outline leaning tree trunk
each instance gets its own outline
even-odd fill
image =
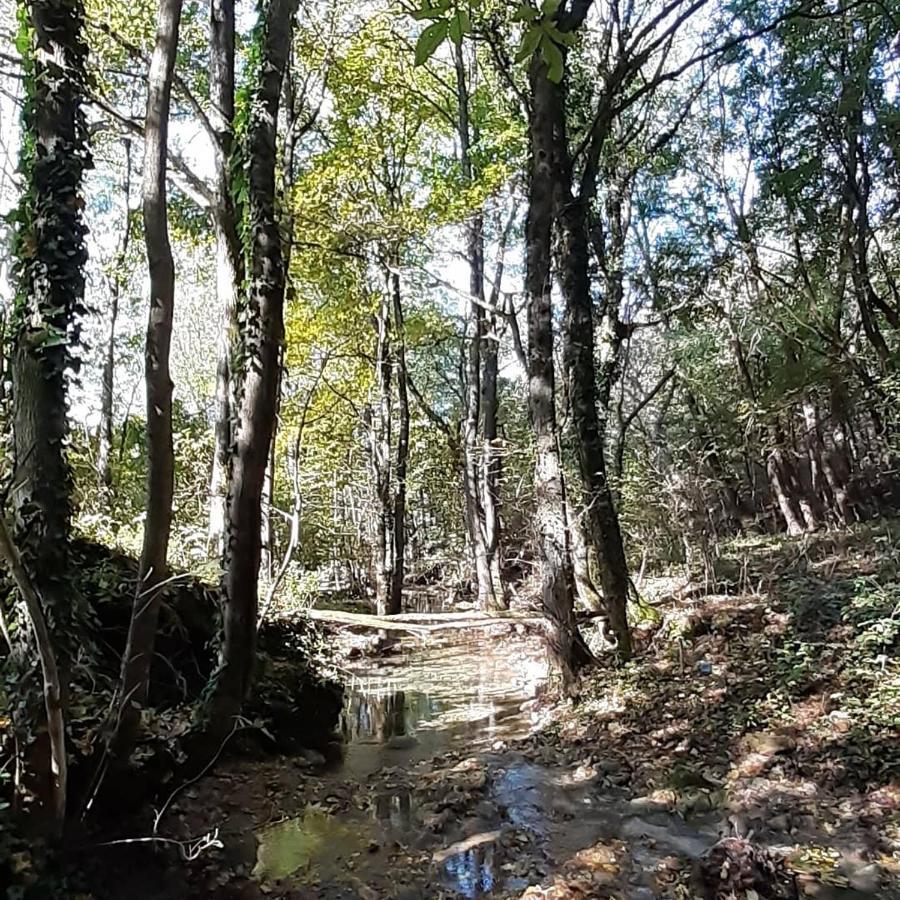
[[[276,137],[281,88],[289,52],[297,0],[270,0],[262,14],[261,59],[248,133],[249,183],[249,206],[252,264],[245,331],[241,336],[244,360],[229,495],[223,595],[223,642],[220,654],[220,668],[210,706],[211,731],[227,731],[238,716],[250,689],[256,645],[259,571],[261,555],[261,498],[275,422],[281,346],[284,334],[283,308],[286,278],[283,245],[276,205]]]
[[[235,0],[214,0],[211,4],[210,31],[210,119],[216,134],[215,159],[215,201],[211,210],[216,238],[216,290],[221,319],[217,345],[215,397],[214,452],[209,492],[210,496],[208,535],[210,550],[220,555],[224,549],[228,471],[232,443],[233,393],[231,362],[237,335],[237,298],[243,278],[243,262],[230,174],[233,148],[233,128],[235,108]]]
[[[554,215],[554,193],[558,175],[559,158],[555,144],[554,122],[559,112],[559,93],[548,78],[546,66],[536,57],[531,63],[530,76],[533,103],[529,122],[530,164],[526,229],[526,270],[525,285],[529,330],[528,365],[530,414],[535,443],[535,521],[542,574],[542,609],[545,616],[549,651],[565,682],[570,682],[579,669],[591,659],[578,631],[574,615],[572,574],[569,564],[562,478],[555,407],[551,270],[551,240]]]
[[[174,458],[172,432],[172,384],[168,368],[174,309],[175,277],[173,258],[168,234],[166,168],[170,98],[177,49],[182,0],[161,0],[158,14],[156,43],[149,70],[143,182],[143,219],[150,280],[150,300],[145,349],[146,435],[148,456],[147,505],[138,581],[122,666],[118,717],[110,744],[117,756],[127,753],[139,728],[142,707],[146,704],[161,597],[161,586],[166,578],[168,544],[170,535],[174,484]]]
[[[407,369],[399,271],[396,262],[391,273],[390,280],[393,309],[395,335],[394,339],[397,379],[399,418],[395,473],[396,477],[393,502],[393,535],[391,569],[390,597],[387,614],[399,614],[402,609],[402,594],[405,570],[407,476],[410,433],[410,418]]]
[[[33,0],[28,6],[29,45],[23,50],[26,101],[23,114],[24,148],[21,168],[26,187],[18,212],[18,228],[14,245],[17,286],[11,317],[12,452],[15,475],[10,495],[14,512],[13,537],[24,572],[44,606],[33,610],[32,620],[46,616],[51,631],[40,638],[42,661],[48,651],[54,654],[61,670],[53,698],[45,680],[49,728],[59,725],[65,711],[65,677],[72,646],[68,547],[71,505],[71,475],[64,452],[68,434],[67,379],[73,365],[72,349],[79,340],[78,318],[84,311],[85,228],[82,216],[82,174],[90,162],[87,127],[83,109],[86,86],[87,47],[83,39],[84,8],[81,0]],[[50,796],[41,799],[51,813],[56,834],[62,830],[65,814],[65,772],[52,747],[46,765],[53,774]]]

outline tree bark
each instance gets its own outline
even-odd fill
[[[585,521],[586,517],[583,509],[578,509],[571,501],[567,506],[567,514],[571,544],[571,551],[576,589],[578,597],[585,608],[593,612],[605,611],[602,595],[595,584],[590,571],[590,564],[589,543]]]
[[[560,276],[565,302],[563,355],[583,489],[583,502],[588,518],[590,535],[598,557],[604,604],[618,642],[617,652],[624,660],[631,656],[631,637],[627,617],[627,606],[630,582],[618,514],[607,477],[605,453],[605,420],[598,416],[594,356],[594,327],[590,283],[586,212],[580,200],[568,199],[560,214],[561,236],[561,267]]]
[[[532,103],[528,126],[530,151],[527,219],[526,224],[526,266],[525,287],[528,312],[528,369],[530,414],[535,443],[534,489],[535,493],[535,519],[542,578],[542,610],[546,620],[549,651],[566,684],[591,658],[578,630],[573,610],[573,582],[566,531],[563,490],[556,417],[553,345],[551,267],[551,240],[560,160],[557,153],[558,92],[548,78],[546,66],[535,56],[529,69]]]
[[[147,506],[138,581],[127,641],[122,663],[118,716],[110,744],[116,756],[127,754],[139,729],[142,708],[146,705],[161,596],[159,587],[166,578],[174,483],[174,456],[172,434],[172,384],[168,367],[174,309],[175,271],[168,230],[166,176],[170,100],[183,0],[161,0],[158,12],[156,41],[149,70],[143,181],[143,216],[150,285],[150,299],[145,349],[146,435],[148,457]]]
[[[214,454],[209,492],[210,500],[208,539],[211,552],[221,555],[224,549],[228,473],[233,433],[233,393],[231,362],[237,336],[237,300],[243,280],[242,248],[237,228],[238,215],[233,196],[230,169],[233,147],[233,127],[235,107],[235,0],[212,0],[210,22],[210,121],[216,134],[215,159],[215,201],[211,208],[216,240],[216,291],[222,320],[217,341],[217,358],[215,392]]]
[[[284,267],[283,241],[276,206],[277,126],[282,84],[290,48],[297,0],[271,0],[261,13],[263,29],[258,77],[248,131],[250,240],[252,265],[245,331],[241,335],[245,365],[242,377],[228,501],[227,537],[223,581],[223,635],[219,672],[210,706],[211,729],[215,732],[227,731],[240,711],[251,687],[256,644],[260,556],[261,496],[275,423],[281,347],[284,335],[283,311],[286,275]]]

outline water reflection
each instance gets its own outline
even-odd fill
[[[496,848],[493,843],[473,848],[444,861],[443,867],[445,876],[454,889],[467,898],[477,898],[489,895],[494,889],[499,860],[495,861]]]
[[[377,820],[395,830],[402,831],[407,831],[413,826],[413,814],[410,790],[401,790],[396,792],[376,794],[374,805],[374,815]]]
[[[447,749],[466,747],[479,751],[499,739],[509,739],[526,734],[531,722],[521,708],[524,702],[533,699],[546,679],[547,667],[543,653],[531,643],[499,647],[497,640],[481,633],[441,645],[416,648],[398,656],[381,660],[364,660],[357,663],[347,686],[340,730],[347,749],[343,770],[365,774],[384,764],[395,765],[426,758]]]
[[[368,837],[360,828],[343,822],[319,809],[310,806],[301,816],[268,827],[256,833],[258,842],[256,862],[252,873],[254,877],[264,880],[276,880],[303,871],[318,877],[332,877],[341,873],[348,859],[363,849]]]

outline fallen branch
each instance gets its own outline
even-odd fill
[[[513,614],[488,615],[479,613],[474,614],[444,613],[382,616],[321,609],[309,609],[307,614],[311,620],[350,627],[369,628],[388,631],[404,631],[419,635],[446,630],[522,624],[539,625],[545,620],[539,616],[524,616]],[[412,620],[420,616],[430,620],[426,622]]]
[[[67,764],[64,717],[61,699],[61,687],[57,664],[39,593],[23,564],[4,517],[0,514],[0,558],[8,569],[24,602],[34,635],[40,661],[43,680],[43,693],[47,719],[47,726],[50,745],[50,761],[54,826],[58,836],[62,834],[66,816]]]

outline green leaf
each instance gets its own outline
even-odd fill
[[[562,52],[555,42],[548,36],[545,33],[541,42],[541,50],[542,58],[547,67],[547,76],[550,81],[554,83],[559,83],[562,79],[564,72],[564,60]]]
[[[534,25],[525,32],[520,46],[514,59],[518,62],[523,62],[531,57],[538,47],[543,36],[543,31],[539,25]]]
[[[452,18],[449,23],[448,34],[453,43],[458,46],[461,44],[463,36],[471,32],[471,23],[468,13],[464,10],[459,10]]]
[[[517,8],[512,17],[512,21],[519,22],[531,22],[539,18],[541,14],[537,9],[527,4],[522,4]]]
[[[569,47],[574,46],[577,40],[576,35],[571,32],[562,32],[554,25],[545,23],[543,27],[546,34],[550,36],[556,44]]]
[[[556,14],[561,4],[561,0],[543,0],[541,9],[544,16],[552,17]]]
[[[439,20],[428,26],[419,37],[415,49],[415,65],[422,65],[432,56],[442,42],[446,39],[450,25],[450,20]]]

